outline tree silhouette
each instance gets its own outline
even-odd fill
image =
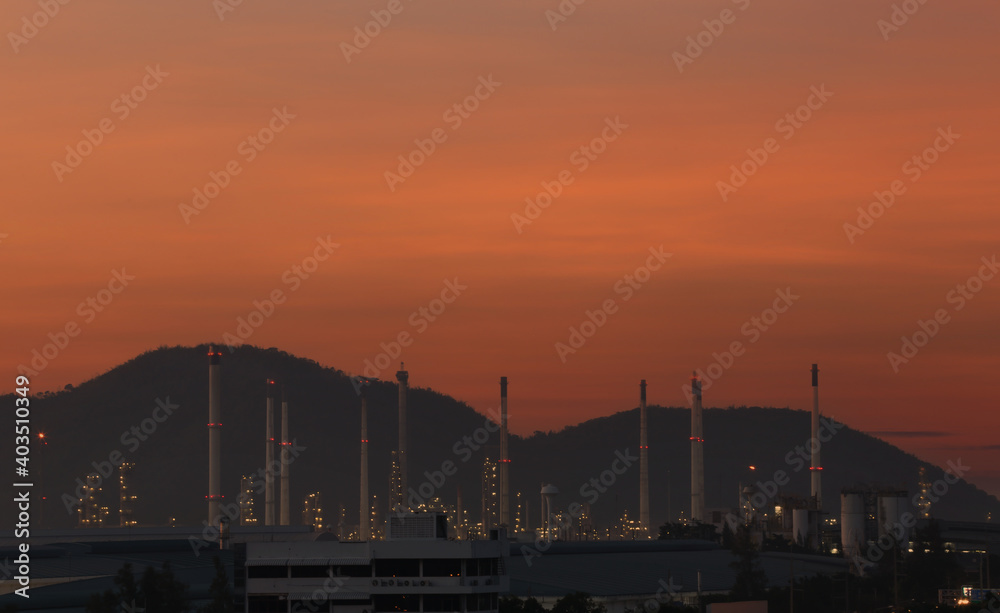
[[[766,593],[768,581],[766,575],[760,566],[758,548],[749,529],[745,526],[739,526],[734,535],[734,543],[732,551],[739,558],[730,564],[731,568],[738,571],[735,583],[731,591],[731,595],[734,600],[752,600],[762,598]]]
[[[146,613],[185,613],[191,609],[186,600],[186,585],[176,579],[168,562],[164,562],[162,570],[158,571],[153,567],[146,568],[138,584],[136,584],[131,564],[125,563],[119,570],[114,579],[118,591],[109,589],[103,592],[91,595],[85,609],[86,613],[118,613],[122,611],[142,610]]]
[[[551,613],[606,613],[606,607],[602,604],[595,603],[589,594],[582,592],[575,592],[562,597],[558,600],[551,609]]]
[[[214,562],[216,574],[210,587],[211,603],[201,608],[199,613],[233,613],[234,609],[234,601],[233,592],[230,586],[228,575],[222,562],[219,556],[214,556]]]

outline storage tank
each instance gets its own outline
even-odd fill
[[[861,550],[866,541],[865,534],[865,516],[863,496],[859,493],[843,492],[841,496],[841,538],[844,556],[850,558],[861,554]]]
[[[905,493],[892,492],[888,493],[879,493],[878,498],[877,514],[878,519],[879,537],[889,536],[903,543],[909,542],[909,530],[903,525],[901,520],[905,498]]]
[[[793,534],[793,539],[796,544],[800,544],[806,546],[810,545],[809,534],[809,509],[794,509],[792,512]]]

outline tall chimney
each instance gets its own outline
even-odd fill
[[[370,519],[371,513],[369,493],[368,460],[368,432],[367,421],[368,417],[367,402],[367,392],[368,382],[364,380],[361,390],[361,461],[360,490],[360,540],[366,542],[370,540]]]
[[[463,510],[463,504],[462,489],[461,485],[457,485],[457,502],[456,515],[457,515],[455,524],[456,526],[456,539],[460,540],[464,540],[467,538],[464,533],[463,518],[464,515]]]
[[[222,496],[221,491],[221,381],[220,363],[221,352],[217,352],[211,346],[208,353],[209,361],[209,418],[208,422],[209,438],[209,452],[208,505],[208,526],[217,526],[221,519],[220,508]]]
[[[813,404],[811,424],[811,438],[810,442],[811,448],[811,495],[816,501],[817,509],[822,509],[821,477],[823,468],[821,462],[819,432],[819,408],[818,385],[818,364],[813,364],[811,369],[812,377],[813,399]]]
[[[274,450],[275,442],[273,429],[274,417],[274,399],[275,381],[267,378],[266,387],[267,394],[266,402],[265,455],[265,503],[264,526],[271,526],[275,525],[275,513],[274,460]]]
[[[691,520],[697,522],[703,522],[705,509],[703,437],[702,398],[701,383],[695,372],[691,380],[691,384],[693,399],[691,429],[691,463],[692,467],[691,480]]]
[[[398,458],[400,477],[400,498],[396,503],[400,509],[406,509],[406,500],[408,495],[407,464],[407,405],[408,373],[404,368],[404,363],[401,362],[401,368],[396,374],[399,397],[398,403],[399,417],[399,441]]]
[[[280,486],[280,525],[285,526],[290,525],[290,503],[289,480],[289,464],[290,460],[288,430],[288,403],[283,387],[282,394],[281,421]]]
[[[649,501],[648,450],[646,396],[646,382],[643,378],[640,383],[640,499],[640,522],[643,530],[648,537],[650,532]]]
[[[509,468],[508,427],[507,382],[507,377],[500,377],[501,404],[500,463],[499,477],[500,483],[500,515],[499,522],[501,526],[510,528],[509,507]]]

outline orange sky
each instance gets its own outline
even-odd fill
[[[888,440],[938,464],[961,456],[974,482],[1000,494],[997,463],[1000,279],[988,280],[960,312],[946,295],[996,253],[1000,227],[996,24],[1000,8],[990,1],[927,2],[884,41],[877,22],[891,18],[893,2],[849,0],[831,5],[771,0],[584,2],[553,31],[544,11],[559,9],[557,0],[490,2],[401,1],[402,10],[348,63],[340,47],[390,2],[243,2],[220,20],[210,0],[147,3],[71,0],[30,38],[17,42],[26,18],[41,10],[34,0],[5,0],[0,15],[8,46],[0,51],[3,215],[1,219],[3,371],[13,373],[71,321],[82,330],[32,382],[49,390],[87,379],[151,347],[222,340],[272,290],[285,289],[288,300],[248,339],[355,373],[403,330],[416,336],[404,352],[413,385],[436,388],[484,410],[496,402],[499,375],[510,377],[512,428],[524,434],[635,407],[637,379],[647,378],[651,403],[682,405],[685,378],[735,341],[752,340],[740,330],[786,287],[801,297],[706,392],[706,405],[810,406],[809,364],[821,363],[823,410],[862,430],[936,433]],[[895,374],[886,356],[940,308],[951,317],[931,342]],[[893,207],[850,244],[842,226],[896,179],[906,188]],[[564,364],[555,347],[608,298],[619,308]],[[233,159],[242,172],[187,224],[178,208]],[[383,174],[437,129],[446,138],[411,176],[390,191]],[[779,147],[746,184],[722,201],[717,185],[770,137]],[[566,170],[573,182],[519,235],[510,217]],[[58,178],[52,166],[106,117],[115,128],[73,171]],[[469,288],[421,333],[408,319],[455,277]],[[136,279],[90,322],[76,308],[123,268]],[[312,253],[318,236],[341,245],[293,292],[281,275]],[[727,8],[736,18],[680,73],[675,56]],[[672,255],[628,301],[614,288],[659,246]],[[902,166],[950,126],[959,136],[915,182]],[[285,107],[296,117],[251,161],[239,145]],[[629,126],[583,171],[571,156],[616,118]],[[775,124],[823,87],[832,94],[788,140]],[[111,103],[157,67],[167,74],[124,119]],[[500,85],[458,126],[444,114],[491,76]]]

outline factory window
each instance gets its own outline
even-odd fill
[[[419,577],[419,560],[415,559],[383,559],[375,561],[375,576],[380,577]]]
[[[478,559],[471,559],[467,560],[467,574],[471,576],[491,576],[497,574],[497,558],[480,558]]]
[[[372,577],[372,570],[371,566],[365,565],[343,565],[334,567],[333,570],[334,576],[345,577]]]
[[[496,610],[498,605],[496,593],[482,593],[478,594],[472,594],[468,595],[468,611],[489,611]]]
[[[321,566],[291,566],[291,578],[324,578],[329,576],[329,567],[325,565]]]
[[[249,579],[266,578],[286,578],[288,575],[288,566],[249,566],[247,569],[247,575]]]
[[[425,594],[423,597],[423,611],[428,613],[463,612],[462,596],[457,594]]]
[[[457,577],[462,575],[462,559],[423,559],[423,577]]]
[[[413,595],[373,595],[374,605],[376,613],[391,613],[413,611],[420,611],[419,596]]]
[[[283,613],[287,611],[287,603],[285,599],[277,595],[250,595],[247,600],[247,611],[250,613]]]

